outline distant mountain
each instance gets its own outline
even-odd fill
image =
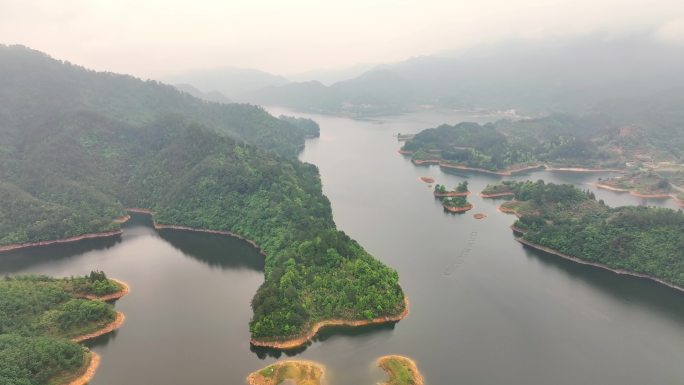
[[[451,57],[421,57],[371,70],[357,77],[328,86],[318,83],[293,83],[282,86],[273,86],[251,93],[248,100],[258,103],[279,105],[309,111],[363,115],[406,111],[421,105],[456,108],[522,109],[527,112],[566,112],[581,111],[603,100],[626,96],[659,92],[665,89],[684,85],[684,49],[679,46],[660,44],[645,37],[607,41],[577,41],[560,44],[514,44],[477,49]]]
[[[163,79],[166,82],[174,84],[188,84],[203,92],[217,91],[229,98],[236,101],[245,101],[243,95],[247,94],[266,87],[284,85],[290,82],[286,78],[257,70],[226,67],[217,69],[199,70],[194,71],[167,77]]]
[[[377,63],[361,63],[348,67],[332,69],[316,69],[292,75],[288,75],[287,77],[290,81],[297,82],[317,81],[325,85],[330,85],[342,81],[354,78],[379,66]]]
[[[181,91],[189,94],[197,98],[212,102],[228,104],[233,102],[231,100],[221,93],[217,91],[203,92],[193,86],[189,84],[175,84],[174,87]]]

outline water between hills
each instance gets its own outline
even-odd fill
[[[373,385],[384,377],[374,365],[376,357],[397,353],[415,358],[429,385],[508,384],[678,384],[684,381],[684,294],[642,279],[623,277],[521,247],[508,228],[515,218],[496,211],[499,202],[470,195],[475,210],[463,215],[445,214],[419,176],[429,176],[450,187],[467,178],[474,193],[499,178],[474,174],[445,174],[436,167],[416,167],[396,152],[400,145],[392,135],[463,120],[486,120],[492,117],[433,114],[406,115],[363,122],[329,116],[312,116],[321,126],[321,138],[310,140],[300,158],[320,167],[325,194],[330,198],[336,223],[382,261],[397,269],[411,304],[410,316],[396,325],[324,332],[318,341],[293,356],[325,363],[329,385]],[[155,231],[146,216],[133,216],[120,239],[96,240],[0,254],[0,274],[46,274],[60,276],[83,274],[97,268],[131,284],[132,292],[115,304],[128,317],[122,329],[89,344],[103,359],[92,385],[146,384],[183,385],[191,383],[214,385],[242,385],[248,373],[289,355],[250,348],[247,324],[251,314],[249,301],[262,281],[263,258],[245,242],[223,236],[167,230]],[[588,184],[605,175],[537,172],[515,178],[571,183],[593,190],[610,205],[647,204],[675,207],[671,201],[649,201],[596,189]],[[487,219],[475,220],[472,213],[486,213]],[[275,115],[288,111],[272,108]]]

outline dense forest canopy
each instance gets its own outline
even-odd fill
[[[528,181],[524,182],[509,182],[505,188],[491,189],[512,191],[516,200],[505,204],[516,211],[519,217],[514,226],[523,231],[525,240],[589,262],[602,264],[614,269],[622,269],[658,278],[684,288],[684,212],[661,208],[628,206],[612,208],[597,200],[591,192],[578,189],[570,185],[559,185]]]
[[[10,385],[48,385],[55,377],[78,371],[86,362],[87,357],[86,352],[81,346],[66,339],[74,336],[88,333],[101,328],[115,319],[115,312],[112,306],[103,302],[83,299],[82,296],[90,294],[98,296],[120,290],[116,283],[107,279],[103,272],[93,272],[88,276],[58,279],[42,276],[19,276],[0,280],[0,383]]]
[[[133,125],[149,124],[166,115],[177,114],[188,120],[227,134],[261,148],[273,150],[283,155],[295,155],[303,146],[306,133],[284,120],[274,118],[260,107],[244,104],[226,104],[203,101],[178,90],[172,86],[153,81],[143,81],[132,76],[92,71],[66,62],[57,61],[42,53],[20,46],[0,46],[0,103],[0,115],[5,125],[33,125],[48,122],[57,117],[83,111],[91,112],[116,121]]]
[[[423,130],[405,143],[403,150],[408,151],[414,160],[434,160],[492,171],[502,171],[526,166],[546,164],[561,167],[618,168],[654,167],[663,162],[681,163],[684,144],[679,139],[684,136],[684,118],[669,125],[639,124],[635,121],[604,113],[581,115],[563,115],[557,114],[544,117],[518,120],[503,120],[482,125],[474,123],[462,123]],[[634,121],[634,125],[627,124]]]
[[[214,104],[200,101],[166,86],[119,75],[98,73],[60,62],[21,47],[0,48],[0,69],[13,75],[1,78],[0,115],[7,118],[0,121],[0,230],[0,245],[41,241],[119,228],[112,220],[125,213],[124,207],[140,207],[152,210],[158,223],[235,232],[256,242],[267,255],[265,281],[253,300],[254,316],[250,326],[254,338],[275,339],[298,335],[314,322],[327,318],[367,319],[402,312],[404,304],[397,273],[370,256],[363,248],[335,227],[329,202],[323,194],[317,168],[291,157],[303,143],[304,137],[318,135],[318,126],[310,120],[289,118],[276,119],[254,106]]]

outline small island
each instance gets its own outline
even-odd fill
[[[434,197],[440,200],[445,211],[452,213],[463,213],[472,209],[473,205],[468,202],[467,197],[469,195],[468,186],[468,182],[464,181],[457,186],[453,191],[447,191],[445,186],[439,184],[435,186]]]
[[[514,194],[514,200],[501,205],[501,211],[515,214],[519,218],[511,228],[518,234],[517,240],[526,246],[547,252],[575,262],[591,265],[622,274],[645,278],[684,291],[684,212],[669,209],[639,206],[609,207],[602,201],[597,201],[593,193],[568,185],[545,184],[542,180],[535,182],[518,182],[509,186]]]
[[[424,182],[429,184],[434,183],[435,179],[430,177],[428,177],[422,176],[424,177],[420,177],[420,180]]]
[[[461,183],[456,187],[452,190],[447,190],[446,186],[440,184],[436,184],[433,193],[435,197],[439,198],[446,197],[467,196],[471,193],[468,190],[468,183],[469,182],[465,181]]]
[[[414,361],[406,357],[395,355],[388,355],[378,359],[377,363],[387,374],[389,378],[383,385],[423,385],[424,381],[422,376],[417,367]]]
[[[11,383],[43,385],[83,385],[92,378],[99,363],[99,356],[77,343],[113,330],[121,324],[117,322],[124,315],[115,311],[112,305],[103,302],[100,298],[127,291],[127,285],[107,278],[102,271],[94,271],[88,276],[57,279],[44,276],[25,276],[7,277],[0,281],[0,331],[0,359],[3,364],[5,378]],[[32,366],[34,362],[45,363],[36,369]],[[30,362],[22,357],[33,357]]]
[[[324,372],[323,366],[315,362],[299,360],[290,360],[273,364],[250,374],[246,380],[247,384],[252,385],[277,385],[282,384],[286,381],[291,381],[296,385],[321,385],[323,380]]]

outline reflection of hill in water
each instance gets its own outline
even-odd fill
[[[648,308],[650,311],[659,313],[684,325],[684,304],[681,300],[680,293],[648,279],[619,274],[595,267],[581,264],[561,258],[543,251],[524,247],[524,251],[528,258],[536,260],[545,265],[562,271],[576,280],[580,280],[590,286],[612,297],[618,301],[631,303],[637,306]]]
[[[213,234],[179,230],[163,229],[158,231],[160,237],[184,254],[205,263],[210,266],[215,267],[235,269],[244,268],[259,271],[263,271],[264,267],[264,256],[259,253],[253,246],[242,240],[228,236],[217,234]]]
[[[288,357],[293,357],[302,353],[314,342],[321,342],[333,337],[343,336],[347,338],[366,338],[369,334],[388,333],[392,333],[397,322],[390,322],[383,324],[377,324],[353,327],[337,326],[323,328],[313,339],[303,346],[289,350],[282,350],[250,345],[250,350],[257,355],[260,359],[264,359],[268,357],[272,357],[278,359],[284,355]]]
[[[39,247],[33,247],[0,254],[0,270],[5,274],[11,274],[24,269],[29,266],[38,266],[44,264],[51,264],[77,256],[88,252],[108,249],[120,243],[122,240],[121,236],[111,236],[113,237],[85,239],[75,242],[65,243]]]
[[[154,230],[153,220],[150,215],[135,213],[131,213],[131,218],[124,226],[124,239],[145,235],[155,234],[181,252],[186,255],[213,267],[236,269],[244,268],[257,271],[264,271],[264,257],[253,246],[242,240],[224,235],[181,230],[167,229]]]

